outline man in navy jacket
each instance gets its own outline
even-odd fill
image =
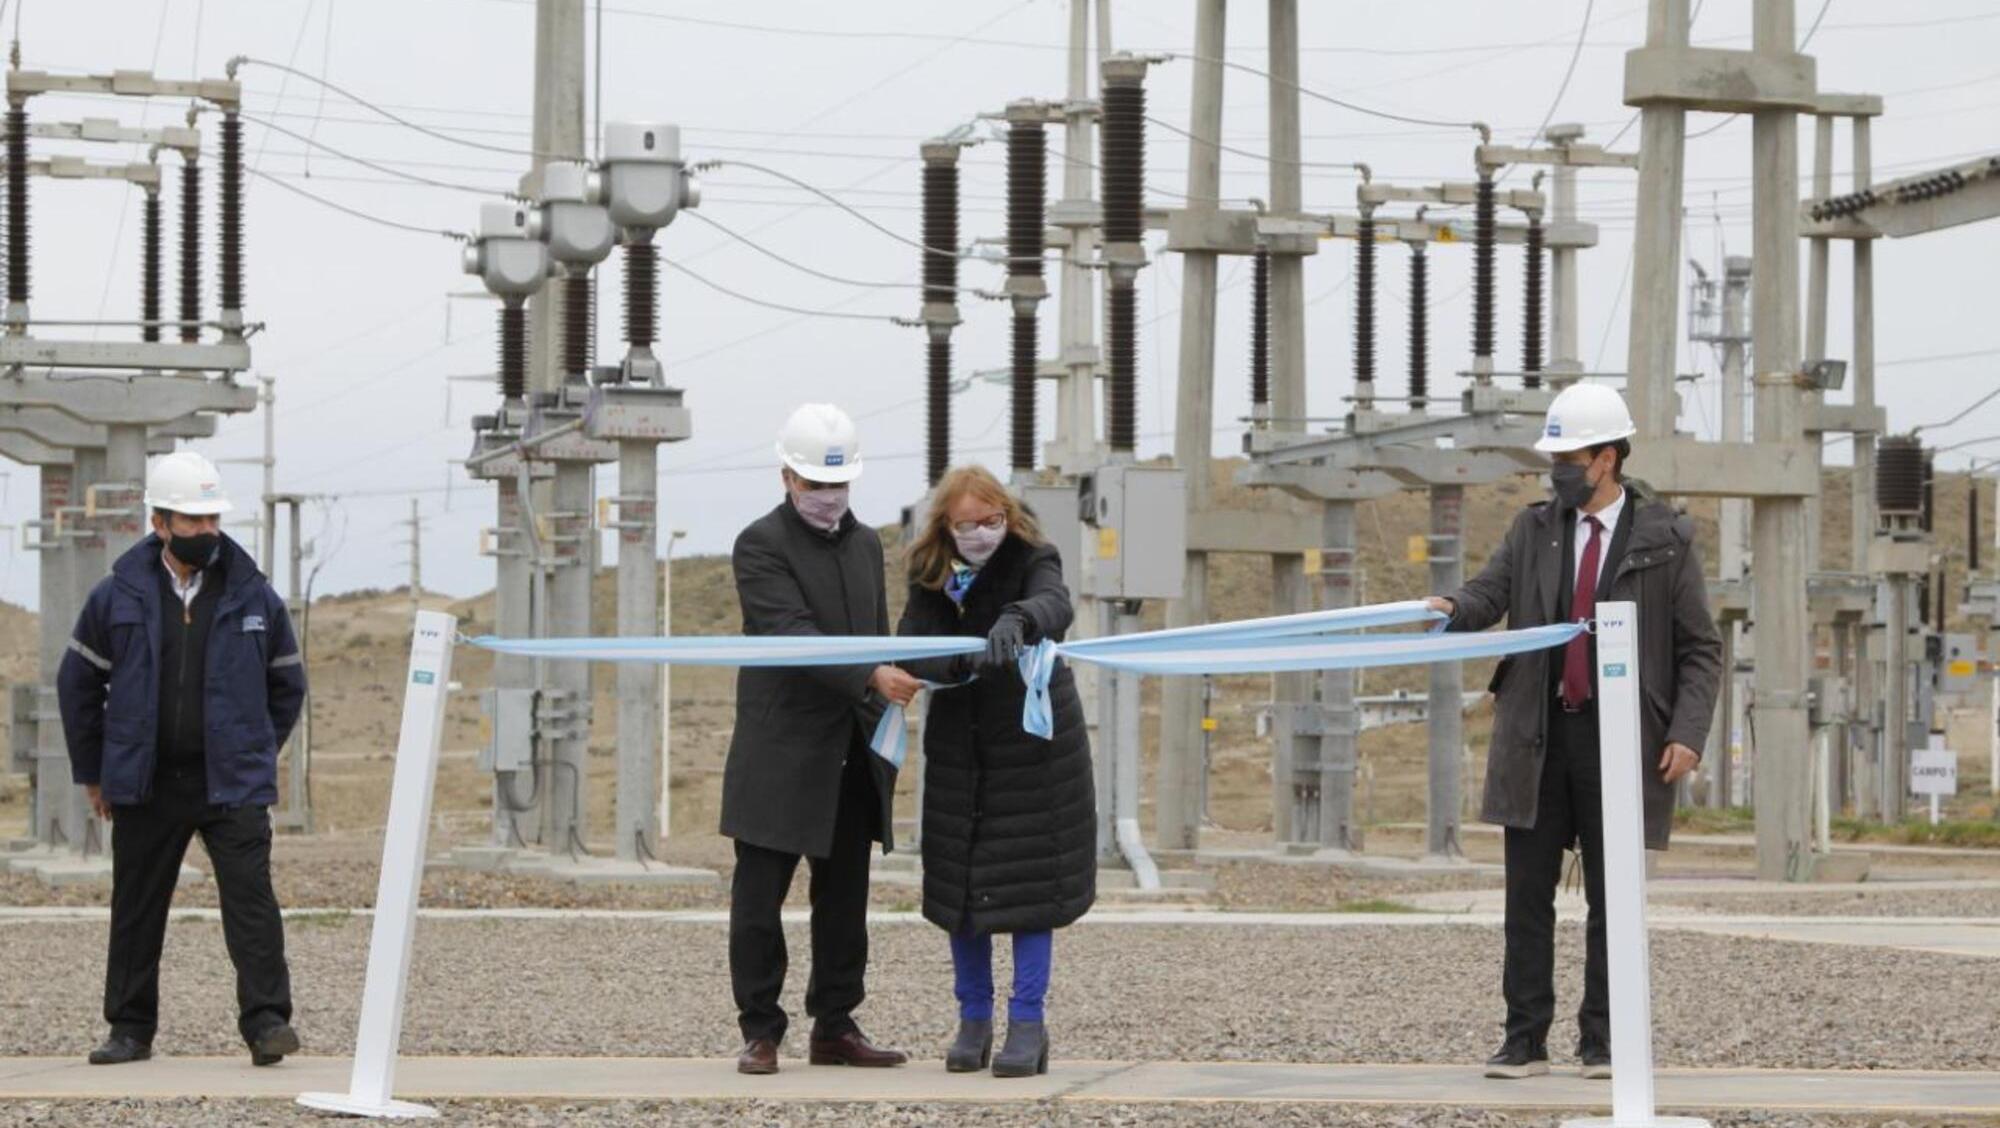
[[[276,802],[276,758],[300,712],[306,690],[303,662],[284,604],[239,544],[219,532],[219,515],[231,508],[212,463],[193,452],[175,452],[156,461],[145,489],[153,533],[123,555],[91,593],[78,619],[57,680],[71,770],[99,816],[112,821],[113,894],[104,1011],[111,1035],[88,1059],[95,1065],[147,1059],[157,1024],[159,968],[170,904],[183,857],[193,836],[200,833],[219,889],[226,946],[236,970],[240,1030],[256,1065],[269,1065],[297,1051],[281,919],[271,882],[269,806]]]

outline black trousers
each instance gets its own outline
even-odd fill
[[[159,970],[171,902],[183,857],[197,832],[211,858],[220,897],[225,944],[236,972],[240,1031],[247,1043],[293,1015],[281,917],[270,876],[271,826],[266,806],[227,808],[207,804],[202,768],[162,770],[149,803],[115,809],[112,833],[113,884],[104,1014],[113,1031],[150,1043],[158,1024]]]
[[[1523,1039],[1544,1046],[1555,1012],[1554,974],[1555,900],[1567,847],[1580,842],[1588,907],[1585,985],[1578,1017],[1581,1044],[1610,1047],[1607,954],[1603,867],[1603,826],[1596,712],[1571,714],[1552,704],[1549,719],[1547,749],[1540,782],[1537,820],[1533,828],[1505,830],[1505,876],[1506,886],[1504,994],[1507,1006],[1506,1033],[1508,1040]]]
[[[880,819],[878,799],[865,745],[851,749],[843,773],[832,846],[825,858],[809,858],[812,966],[804,1000],[815,1038],[835,1038],[856,1027],[850,1013],[862,1003],[868,952],[867,913],[871,854]],[[729,948],[731,980],[744,1040],[767,1039],[782,1043],[789,1020],[779,1001],[788,966],[788,953],[780,915],[801,856],[738,841],[732,886]]]

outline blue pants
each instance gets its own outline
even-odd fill
[[[1053,931],[1013,933],[1014,981],[1008,1012],[1010,1021],[1042,1022],[1052,959]],[[992,969],[993,939],[990,934],[971,936],[955,934],[950,937],[955,975],[955,994],[959,1003],[961,1020],[989,1021],[993,1018],[994,986]]]

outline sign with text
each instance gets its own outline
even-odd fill
[[[1957,758],[1955,752],[1947,748],[1942,734],[1931,734],[1929,747],[1913,749],[1911,753],[1911,792],[1915,795],[1953,796],[1957,791]]]

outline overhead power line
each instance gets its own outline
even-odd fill
[[[1460,121],[1418,117],[1366,106],[1314,90],[1292,80],[1278,78],[1266,70],[1231,60],[1199,55],[1191,52],[1168,52],[1165,57],[1200,63],[1213,63],[1290,87],[1302,96],[1368,116],[1414,125],[1445,127],[1480,128],[1479,123],[1468,120]]]
[[[301,188],[278,176],[255,169],[248,169],[252,175],[320,205],[356,218],[391,229],[419,234],[439,236],[461,242],[470,241],[470,236],[462,232],[441,228],[430,228],[388,219],[341,204]]]
[[[933,289],[920,282],[898,281],[878,281],[854,279],[828,273],[794,260],[756,242],[702,212],[692,210],[682,213],[710,226],[755,251],[782,264],[817,278],[838,284],[876,289],[921,290]],[[954,291],[991,299],[1003,298],[1004,295],[972,287],[953,287]]]
[[[316,84],[391,121],[435,139],[462,146],[510,155],[549,159],[570,159],[562,154],[548,154],[529,149],[494,145],[470,140],[428,127],[398,114],[379,104],[370,101],[320,76],[283,64],[250,56],[238,56],[231,60],[232,68],[239,64],[265,67],[295,76]]]
[[[731,158],[701,162],[691,167],[697,172],[727,167],[740,168],[777,178],[793,185],[848,213],[868,226],[897,241],[929,254],[959,258],[974,257],[965,255],[957,248],[937,248],[928,246],[880,223],[826,190],[775,168]],[[992,261],[1014,261],[1001,257]],[[1028,261],[1041,261],[1037,258]]]
[[[401,171],[387,164],[350,154],[312,137],[246,112],[239,116],[264,128],[287,136],[303,143],[311,150],[315,149],[339,159],[417,184],[491,197],[495,191],[487,187],[440,180],[413,173]]]
[[[724,286],[692,270],[670,258],[662,258],[660,262],[706,287],[743,302],[803,316],[888,323],[904,327],[919,324],[911,319],[890,315],[852,313],[834,309],[811,309],[774,302],[750,296]]]

